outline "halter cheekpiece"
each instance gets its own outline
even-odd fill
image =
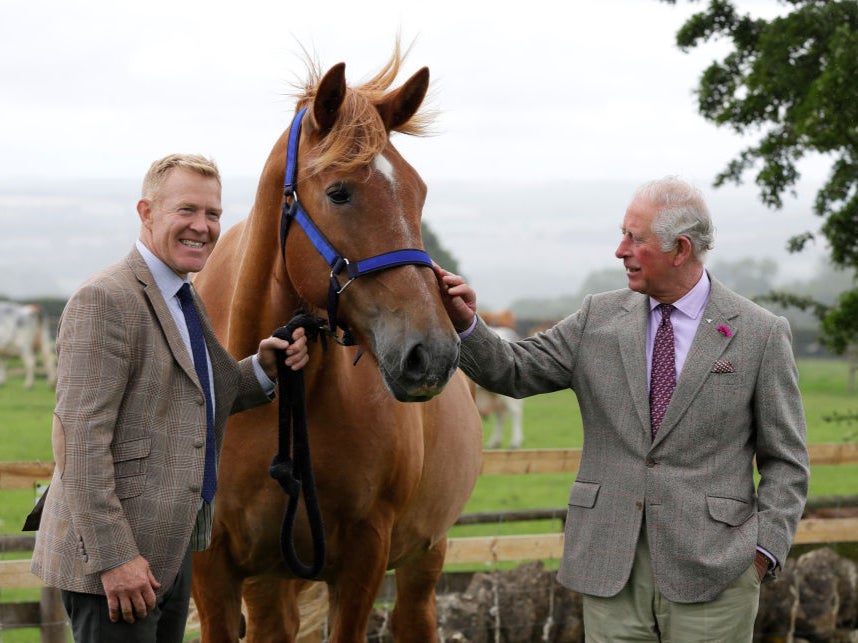
[[[331,333],[335,333],[338,326],[344,330],[343,343],[354,344],[348,328],[337,320],[338,298],[355,279],[368,274],[404,265],[419,265],[432,268],[433,264],[431,258],[425,251],[417,249],[399,249],[356,261],[350,260],[340,254],[333,246],[315,224],[300,202],[297,193],[297,177],[298,149],[302,122],[307,108],[299,110],[291,122],[286,155],[286,165],[284,187],[284,201],[282,210],[280,234],[281,250],[285,259],[285,244],[289,226],[293,219],[299,224],[313,245],[330,267],[330,282],[327,300],[328,325]],[[341,286],[338,276],[344,272],[349,279]]]

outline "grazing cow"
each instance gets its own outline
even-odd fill
[[[0,302],[0,385],[4,384],[6,379],[5,358],[21,358],[25,371],[24,388],[29,389],[33,387],[37,363],[37,356],[41,356],[49,384],[53,387],[56,383],[56,359],[48,321],[42,314],[38,306],[17,304],[12,302]]]
[[[478,409],[482,418],[494,418],[494,426],[488,447],[494,449],[501,446],[505,425],[508,417],[511,427],[510,448],[516,449],[521,447],[524,439],[523,430],[523,412],[524,400],[509,397],[490,392],[477,385],[475,399]],[[521,338],[513,328],[515,322],[511,314],[507,310],[500,313],[479,313],[484,320],[495,333],[510,341],[516,341]]]

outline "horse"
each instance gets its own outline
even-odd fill
[[[422,249],[421,218],[427,187],[419,175],[390,142],[390,133],[425,134],[430,121],[420,110],[430,82],[426,66],[392,90],[403,61],[398,45],[377,76],[357,87],[346,85],[345,62],[332,66],[323,76],[316,63],[308,63],[309,76],[293,120],[274,145],[262,171],[249,216],[226,230],[195,282],[219,339],[235,357],[255,353],[257,344],[298,310],[329,319],[321,339],[347,328],[338,343],[310,344],[310,361],[303,370],[312,469],[326,540],[326,555],[317,579],[327,584],[329,640],[333,643],[364,642],[373,604],[388,569],[395,569],[396,595],[390,626],[398,641],[437,641],[435,590],[444,563],[448,529],[459,516],[477,481],[481,460],[482,425],[465,376],[457,369],[460,340],[446,313],[430,259]],[[246,601],[246,634],[249,641],[294,641],[299,629],[300,591],[317,580],[298,577],[282,560],[279,528],[288,496],[267,473],[277,447],[277,407],[271,404],[231,416],[224,438],[210,549],[194,554],[193,593],[204,641],[237,641],[243,619],[240,604]],[[303,499],[294,528],[294,549],[304,561],[313,555],[312,532]],[[294,212],[298,213],[281,228],[283,211]]]
[[[510,397],[489,391],[476,384],[475,393],[475,400],[480,416],[484,419],[492,421],[493,427],[487,448],[492,449],[500,448],[503,439],[504,431],[508,419],[510,427],[510,449],[517,449],[521,447],[524,441],[523,422],[524,400]],[[521,338],[512,328],[490,326],[489,328],[501,337],[509,341],[517,341]]]
[[[524,400],[509,397],[489,391],[475,384],[474,394],[476,403],[481,417],[492,422],[493,426],[491,436],[487,445],[488,449],[495,449],[501,446],[505,427],[509,418],[510,430],[510,448],[515,449],[520,448],[524,442],[523,424]],[[521,338],[515,329],[516,321],[512,311],[504,309],[500,311],[480,311],[480,315],[489,328],[503,338],[509,341],[517,341]]]

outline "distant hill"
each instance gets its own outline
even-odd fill
[[[587,276],[599,270],[614,270],[622,283],[622,267],[613,254],[619,239],[619,225],[635,184],[606,181],[555,181],[516,185],[503,182],[448,182],[431,184],[423,218],[477,291],[482,307],[503,309],[518,300],[551,300],[575,296]],[[17,299],[68,296],[88,275],[127,254],[136,238],[139,226],[135,206],[139,193],[139,180],[117,180],[50,183],[0,181],[0,294]],[[808,203],[792,202],[781,212],[771,212],[758,203],[752,188],[727,188],[707,191],[718,231],[711,260],[770,257],[779,264],[779,278],[786,280],[811,272],[825,249],[818,247],[795,257],[783,250],[789,237],[819,225]],[[246,216],[255,194],[256,180],[224,177],[224,227],[228,227]]]

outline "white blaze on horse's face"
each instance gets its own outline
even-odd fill
[[[376,170],[380,173],[390,182],[391,186],[395,189],[396,185],[396,179],[393,166],[387,158],[382,153],[375,157],[373,164]]]

